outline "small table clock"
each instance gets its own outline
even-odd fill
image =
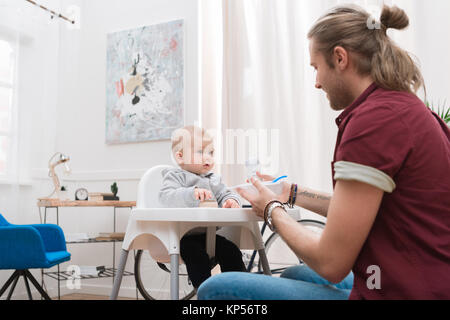
[[[88,190],[84,188],[80,188],[76,190],[75,195],[75,200],[87,201],[88,199]]]

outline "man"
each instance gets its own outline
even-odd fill
[[[260,192],[257,196],[241,191],[241,195],[251,203],[256,213],[266,219],[289,246],[311,268],[297,267],[286,271],[281,279],[234,273],[213,278],[200,287],[199,299],[346,299],[351,288],[350,299],[450,299],[450,291],[450,132],[449,128],[416,97],[415,92],[424,85],[421,73],[409,55],[392,42],[386,32],[388,28],[405,29],[410,22],[404,10],[384,6],[378,29],[371,26],[372,17],[359,7],[348,6],[336,8],[317,21],[309,33],[311,64],[317,71],[316,87],[325,91],[333,110],[344,110],[336,120],[339,129],[332,170],[333,174],[334,192],[332,196],[299,187],[295,204],[327,217],[327,225],[320,237],[293,221],[278,201],[284,203],[295,198],[289,185],[285,185],[284,193],[278,197],[256,180],[251,181]],[[347,285],[351,276],[347,276],[352,270],[354,277],[353,286]],[[244,288],[238,289],[237,282],[246,284]],[[339,284],[330,288],[329,283]]]

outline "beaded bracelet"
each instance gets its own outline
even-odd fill
[[[290,195],[287,203],[284,204],[288,205],[291,208],[293,208],[295,204],[297,195],[297,191],[298,187],[297,184],[292,184],[291,187],[290,191]]]
[[[287,202],[285,204],[289,206],[290,208],[290,203],[292,202],[292,198],[293,194],[294,184],[291,184],[289,198]]]
[[[293,189],[294,193],[293,191],[292,201],[290,203],[291,208],[293,208],[295,206],[297,194],[298,186],[297,184],[294,184],[294,191]]]

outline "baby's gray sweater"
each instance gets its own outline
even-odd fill
[[[159,193],[159,197],[160,203],[167,207],[175,208],[178,207],[198,207],[200,203],[200,200],[195,199],[194,189],[196,188],[206,189],[211,191],[213,196],[212,200],[216,200],[219,206],[221,208],[227,199],[235,199],[240,205],[240,197],[235,193],[231,192],[221,180],[221,177],[213,173],[209,173],[200,175],[178,168],[170,168],[162,171],[163,179],[163,186]]]

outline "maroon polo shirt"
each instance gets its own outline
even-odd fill
[[[396,185],[394,192],[384,194],[376,219],[353,267],[354,285],[349,299],[450,299],[450,131],[447,125],[434,113],[429,110],[420,99],[411,93],[385,90],[373,84],[335,120],[339,129],[333,164],[333,177],[334,185],[334,163],[341,161],[350,162],[378,169],[392,178]],[[372,283],[374,272],[368,266],[378,266],[380,271],[380,289],[369,289],[368,282]]]

